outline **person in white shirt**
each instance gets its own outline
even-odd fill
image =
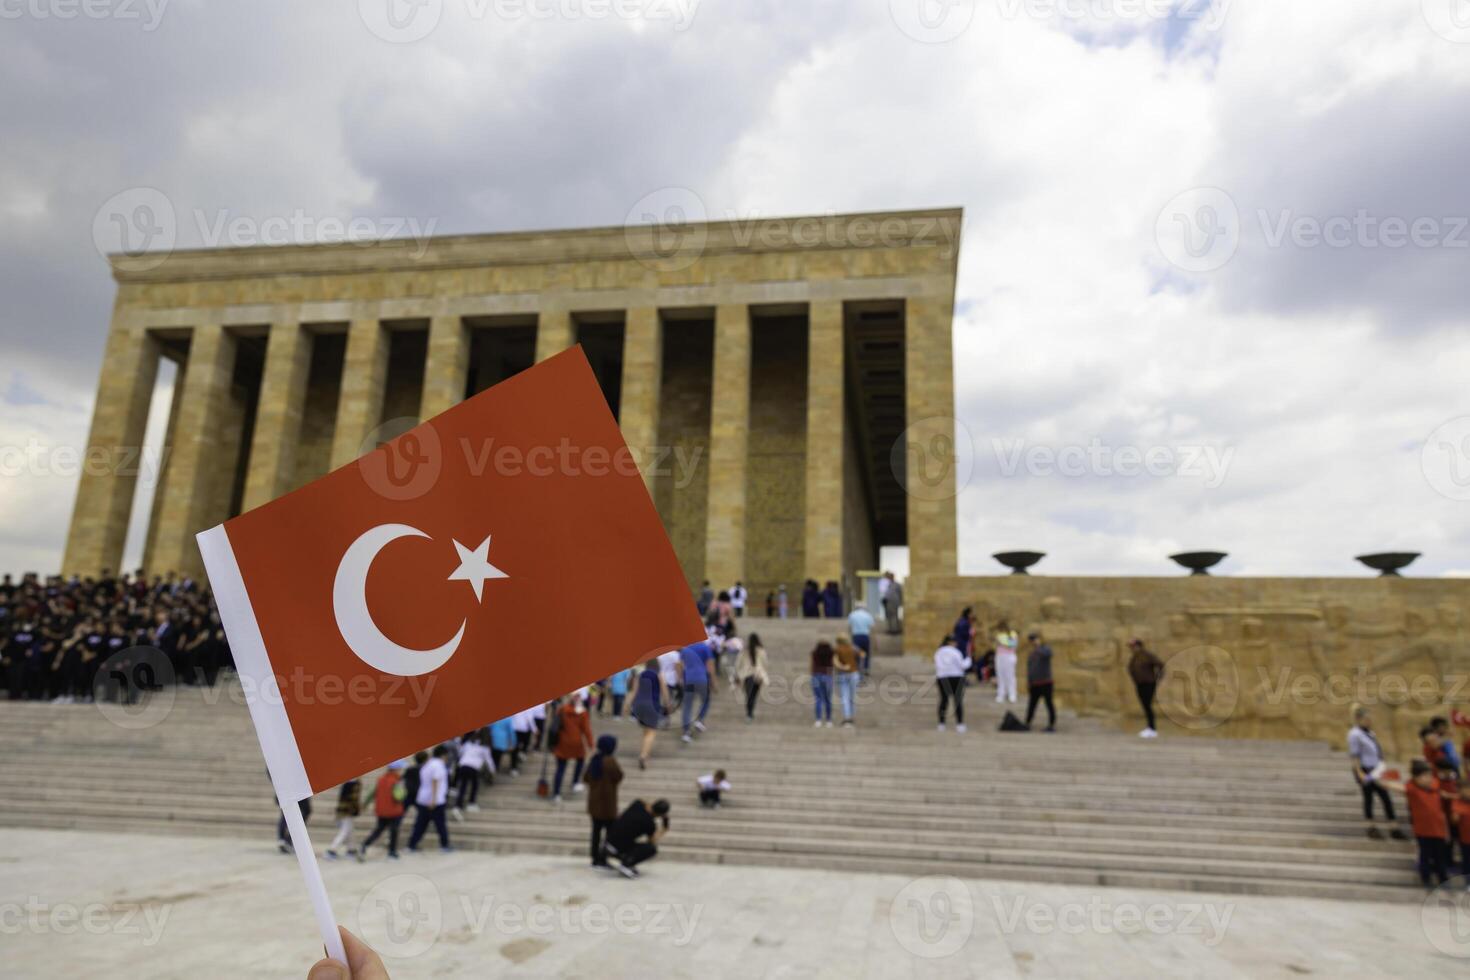
[[[422,766],[420,773],[420,784],[416,798],[417,812],[414,829],[408,844],[408,850],[415,852],[431,821],[438,834],[441,851],[451,852],[445,813],[448,793],[448,769],[445,760],[449,750],[443,745],[438,745],[433,751],[431,759]]]
[[[734,587],[730,592],[732,608],[736,617],[743,617],[748,597],[748,592],[741,581],[737,581]]]
[[[721,807],[721,793],[730,791],[732,787],[727,778],[726,770],[720,769],[712,773],[699,776],[696,781],[699,791],[700,806],[716,808]]]
[[[1017,680],[1016,682],[1018,634],[1010,628],[1006,620],[1002,620],[998,623],[995,638],[995,662],[997,686],[996,703],[1007,701],[1014,704],[1017,700]]]
[[[536,752],[541,750],[545,732],[547,716],[545,703],[539,703],[528,709],[534,728],[533,742]]]
[[[967,673],[972,668],[972,660],[955,646],[952,636],[946,635],[935,655],[936,677],[940,694],[940,701],[938,709],[938,731],[945,731],[949,703],[953,699],[955,710],[956,731],[962,733],[966,731],[963,712],[963,698]]]
[[[473,812],[479,812],[477,801],[481,770],[486,769],[494,773],[493,758],[482,732],[470,732],[464,737],[459,750],[456,778],[458,793],[455,806],[450,814],[457,820],[463,821],[463,813],[466,808],[466,799],[468,795],[468,809]]]
[[[533,734],[536,730],[536,724],[534,714],[531,709],[526,709],[515,714],[512,718],[512,724],[516,739],[518,752],[522,758],[529,758]]]
[[[679,650],[671,650],[658,656],[659,673],[667,689],[667,698],[664,706],[666,711],[670,716],[682,703],[683,690],[680,673],[681,656]]]

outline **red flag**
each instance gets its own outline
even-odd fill
[[[197,536],[274,783],[284,802],[307,797],[380,765],[561,694],[646,658],[705,636],[687,584],[641,477],[580,347],[556,356],[419,425],[346,467]]]

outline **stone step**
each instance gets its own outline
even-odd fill
[[[1299,875],[1295,866],[1208,862],[1193,859],[1155,862],[1148,866],[1118,859],[1056,862],[1056,851],[943,851],[930,848],[895,846],[856,854],[834,851],[827,839],[751,843],[741,840],[712,840],[690,833],[681,842],[673,834],[661,848],[663,856],[677,860],[899,873],[909,875],[942,874],[973,878],[1151,888],[1204,893],[1285,895],[1383,901],[1415,901],[1423,899],[1407,860],[1401,873],[1345,868],[1338,874]],[[243,836],[236,824],[193,821],[167,826],[116,815],[60,814],[50,819],[46,810],[14,813],[26,826],[43,819],[60,828]],[[479,834],[458,823],[450,830],[456,846],[472,850],[583,856],[587,848],[586,833],[522,835]],[[257,823],[247,831],[253,839],[262,832]],[[412,863],[395,866],[394,871],[412,870]]]
[[[972,689],[966,703],[970,733],[935,732],[932,665],[920,657],[875,659],[875,679],[863,688],[856,731],[812,729],[802,673],[807,648],[840,624],[798,620],[762,634],[786,693],[761,702],[757,724],[744,724],[741,699],[718,683],[710,707],[710,730],[685,747],[673,731],[661,733],[648,771],[633,767],[639,730],[630,722],[593,715],[594,730],[618,735],[626,774],[622,799],[667,797],[676,803],[675,829],[663,853],[682,860],[923,874],[941,873],[1100,885],[1119,884],[1193,891],[1404,900],[1416,896],[1411,844],[1366,840],[1346,759],[1318,743],[1237,742],[1182,734],[1146,741],[1062,711],[1057,734],[999,738],[991,731],[1005,710],[986,689]],[[97,705],[0,704],[0,756],[6,759],[7,791],[0,803],[0,825],[211,833],[257,840],[272,832],[277,814],[246,707],[228,688],[177,690],[163,722],[140,730],[114,723]],[[557,808],[533,793],[543,756],[524,759],[521,775],[481,788],[482,810],[451,826],[456,842],[469,848],[578,855],[585,851],[587,826],[580,795]],[[693,778],[718,767],[729,769],[736,790],[720,812],[695,808]],[[318,841],[328,833],[336,795],[327,791],[314,801]]]

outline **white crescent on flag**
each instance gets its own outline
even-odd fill
[[[401,676],[417,676],[439,669],[455,654],[464,635],[467,620],[462,621],[452,639],[435,648],[423,650],[406,647],[388,638],[373,621],[366,599],[366,580],[374,559],[385,546],[402,537],[430,537],[416,528],[402,524],[384,524],[368,529],[349,546],[338,565],[333,588],[333,608],[338,630],[351,651],[362,661],[381,672]],[[469,580],[479,600],[484,579],[508,577],[486,560],[490,540],[488,536],[478,549],[471,551],[455,541],[462,565],[448,578]]]

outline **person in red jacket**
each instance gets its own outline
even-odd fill
[[[1448,878],[1449,825],[1445,813],[1440,787],[1429,764],[1420,758],[1412,761],[1411,779],[1400,786],[1405,793],[1409,808],[1413,832],[1418,844],[1418,868],[1422,883],[1427,887],[1434,887],[1435,883],[1443,884]]]
[[[585,788],[582,779],[584,761],[594,745],[590,721],[581,692],[576,692],[558,710],[559,728],[553,749],[557,761],[553,785],[553,803],[561,802],[561,791],[564,775],[568,762],[575,761],[572,792],[582,792]]]
[[[1452,802],[1452,829],[1457,830],[1456,836],[1460,845],[1460,869],[1462,874],[1470,878],[1470,781],[1460,783],[1459,798]]]
[[[405,810],[406,787],[402,786],[402,774],[405,764],[401,759],[388,764],[386,772],[378,781],[374,793],[374,803],[377,822],[374,829],[357,850],[356,855],[359,862],[364,861],[368,847],[375,842],[384,831],[388,831],[388,858],[399,859],[397,846],[399,830]]]

